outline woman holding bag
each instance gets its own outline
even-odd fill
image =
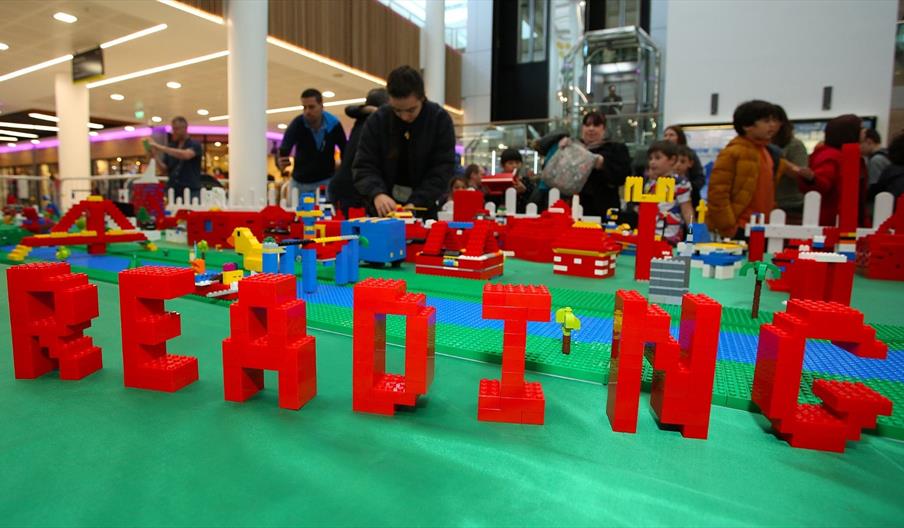
[[[613,208],[620,209],[621,204],[619,192],[619,187],[623,186],[630,170],[630,157],[626,146],[622,143],[606,141],[606,117],[598,112],[591,112],[583,117],[581,131],[581,141],[589,151],[602,157],[595,165],[579,195],[581,204],[585,215],[604,217],[608,209]]]

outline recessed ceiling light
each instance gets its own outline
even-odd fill
[[[98,132],[91,130],[93,131],[89,131],[89,136],[97,136],[98,134]]]
[[[287,124],[283,123],[279,123],[277,126],[277,128],[282,129],[282,130],[287,129]]]
[[[197,112],[198,115],[205,116],[209,115],[209,111],[205,109],[201,108],[203,109],[198,109]]]
[[[117,162],[121,162],[122,160],[122,158],[121,157],[117,157],[116,160]]]
[[[214,146],[217,147],[221,147],[222,145],[223,144],[219,141],[215,141],[217,142],[214,142]]]
[[[100,44],[100,49],[105,49],[130,41],[167,29],[167,24],[160,24],[155,26],[120,37],[116,39]]]
[[[152,116],[151,119],[152,122],[157,123],[162,122],[162,118],[159,116]]]
[[[128,125],[124,127],[125,132],[126,131],[134,131],[135,129],[135,127],[130,125]]]
[[[59,21],[71,24],[77,21],[79,19],[75,16],[64,12],[58,12],[53,15],[53,18]]]
[[[178,89],[182,87],[182,84],[178,82],[174,81],[170,81],[166,83],[166,87],[173,89]]]
[[[8,148],[9,147],[14,147],[18,145],[15,143],[7,143]]]
[[[220,159],[219,156],[214,156],[214,160],[217,161]]]
[[[0,51],[5,51],[9,49],[9,47],[6,43],[0,42]]]
[[[0,141],[16,141],[17,139],[18,138],[8,136],[4,136],[0,135]]]
[[[31,143],[36,145],[40,143],[41,142],[37,139],[33,139],[32,138]]]
[[[332,91],[329,90],[322,92],[322,96],[328,98],[336,97],[335,96],[336,94]]]
[[[111,94],[110,93],[110,98],[115,101],[121,101],[125,99],[125,96],[121,94],[115,93]]]

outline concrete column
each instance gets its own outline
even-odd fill
[[[58,134],[59,144],[58,148],[60,188],[60,211],[67,211],[74,203],[72,194],[75,189],[86,190],[91,188],[90,181],[84,180],[73,181],[72,178],[83,178],[91,176],[91,166],[88,121],[89,123],[89,97],[86,83],[73,83],[70,72],[55,74],[55,103],[59,130]]]
[[[425,26],[422,30],[422,34],[426,36],[426,45],[421,48],[426,49],[426,53],[421,60],[425,75],[425,85],[427,97],[434,102],[441,104],[445,103],[445,27],[444,23],[445,7],[445,0],[428,0],[426,4],[426,15]]]
[[[227,68],[230,172],[229,179],[229,206],[243,205],[258,207],[266,206],[267,168],[266,112],[267,96],[267,55],[268,1],[228,0],[226,7],[226,21],[229,56]]]

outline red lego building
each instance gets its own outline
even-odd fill
[[[416,273],[485,280],[503,274],[504,256],[499,248],[494,235],[494,221],[479,220],[472,223],[470,227],[442,222],[435,222],[432,226],[422,249],[415,258]]]
[[[577,222],[553,242],[553,270],[555,274],[568,275],[600,279],[614,276],[617,256],[622,246],[609,237],[600,225],[592,223]]]

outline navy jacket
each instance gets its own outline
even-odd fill
[[[319,146],[315,140],[313,131],[305,123],[303,115],[296,116],[286,130],[279,150],[282,157],[288,156],[294,145],[295,149],[295,157],[292,178],[297,181],[307,183],[320,181],[332,177],[335,171],[335,164],[334,151],[337,146],[344,155],[347,140],[341,124],[337,118],[328,112],[323,112],[321,128],[325,131],[323,140]]]

